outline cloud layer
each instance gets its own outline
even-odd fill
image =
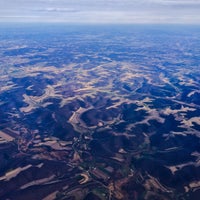
[[[81,23],[196,23],[200,23],[200,0],[126,0],[27,0],[0,0],[0,22],[58,22]]]

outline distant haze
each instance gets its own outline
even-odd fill
[[[200,24],[200,0],[0,0],[0,22],[56,22],[79,23],[150,23],[170,23],[193,24]]]

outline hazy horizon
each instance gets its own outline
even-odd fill
[[[101,0],[94,1],[88,0],[78,0],[74,1],[70,0],[37,0],[33,1],[17,0],[14,1],[10,0],[0,0],[0,22],[8,23],[9,22],[45,23],[57,23],[92,24],[200,24],[200,16],[199,12],[200,8],[200,1],[194,0],[188,1],[190,0],[143,0],[139,1],[133,0],[126,0],[122,1],[116,0],[107,0],[109,1]]]

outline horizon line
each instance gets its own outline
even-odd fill
[[[58,21],[54,22],[56,21],[49,22],[51,21],[29,21],[31,22],[25,21],[0,21],[0,24],[59,24],[76,25],[195,25],[200,26],[200,23],[191,23],[173,22],[174,23],[170,22],[132,22],[134,23],[129,22],[125,23],[126,22],[121,23],[111,22],[72,22]]]

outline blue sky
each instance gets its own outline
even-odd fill
[[[184,24],[189,23],[196,24],[200,24],[200,0],[0,0],[0,22],[58,22],[81,23],[179,23]]]

